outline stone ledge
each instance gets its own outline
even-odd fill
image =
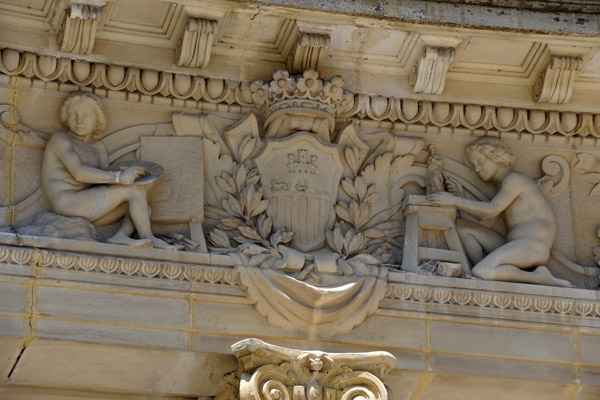
[[[157,282],[187,282],[228,287],[240,287],[238,272],[233,268],[233,262],[229,256],[179,252],[151,249],[133,249],[128,247],[71,240],[23,236],[3,232],[0,236],[0,263],[7,265],[40,268],[47,270],[99,273],[124,278],[147,278]],[[566,316],[592,318],[600,318],[600,292],[595,290],[575,289],[512,283],[429,276],[399,271],[389,273],[387,293],[384,301],[399,301],[417,304],[444,305],[493,311],[516,311],[548,316]],[[178,290],[191,290],[181,286]],[[97,254],[81,254],[87,251]]]

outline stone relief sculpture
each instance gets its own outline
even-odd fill
[[[422,146],[421,139],[396,137],[385,131],[371,135],[372,144],[364,143],[351,124],[335,133],[334,115],[349,94],[342,89],[343,81],[339,76],[323,81],[315,71],[309,70],[299,76],[291,76],[285,71],[276,71],[271,82],[256,81],[245,87],[260,105],[265,118],[262,130],[254,113],[250,113],[233,127],[219,129],[218,117],[208,115],[199,121],[196,116],[180,115],[174,118],[175,130],[185,135],[201,130],[204,138],[206,223],[213,251],[228,253],[235,260],[241,279],[258,310],[277,326],[307,330],[316,324],[331,334],[348,331],[374,311],[385,294],[388,266],[401,257],[402,218],[399,212],[404,194],[402,183],[411,173],[410,167]]]
[[[32,147],[44,149],[40,190],[12,208],[0,207],[0,214],[19,234],[56,236],[14,223],[6,216],[16,209],[25,221],[30,215],[20,209],[45,199],[47,208],[60,216],[84,221],[82,230],[120,221],[119,231],[103,239],[110,243],[223,254],[235,265],[235,274],[259,313],[276,327],[334,334],[349,332],[375,311],[388,290],[388,272],[392,270],[456,277],[594,288],[598,285],[598,269],[576,265],[552,246],[557,234],[556,219],[548,199],[565,191],[570,179],[568,162],[558,155],[547,155],[540,164],[545,177],[535,180],[511,168],[513,157],[500,140],[485,136],[466,147],[466,165],[447,156],[431,143],[425,151],[423,139],[381,129],[358,130],[353,123],[336,127],[336,119],[355,107],[356,96],[343,89],[343,78],[321,79],[316,71],[308,70],[296,77],[280,69],[269,82],[255,81],[239,85],[239,96],[257,106],[240,119],[216,113],[200,115],[173,113],[171,123],[133,126],[98,138],[106,119],[100,101],[93,94],[75,93],[66,100],[59,114],[68,131],[45,135],[21,129],[18,134]],[[37,211],[35,223],[66,231],[38,207],[28,207]],[[580,152],[578,164],[589,166],[596,161]],[[593,174],[583,176],[597,183]]]
[[[592,251],[594,257],[594,261],[600,265],[600,246],[597,246],[593,248]],[[600,225],[597,229],[596,234],[599,240],[600,238]]]
[[[153,235],[150,224],[150,211],[143,186],[135,185],[136,179],[145,176],[148,170],[142,166],[136,165],[127,166],[115,171],[108,171],[108,153],[103,144],[97,141],[96,135],[104,129],[106,122],[101,103],[96,96],[86,93],[75,93],[67,98],[60,111],[60,121],[68,128],[66,132],[57,132],[50,137],[44,152],[41,173],[41,187],[52,211],[63,216],[72,217],[82,217],[98,225],[116,222],[122,218],[121,228],[107,242],[141,247],[174,248]],[[138,233],[139,239],[130,238],[134,231]]]
[[[535,182],[527,176],[512,169],[514,159],[500,139],[485,136],[466,146],[465,155],[468,163],[485,182],[492,182],[499,186],[498,193],[488,202],[476,201],[467,199],[445,192],[430,194],[428,198],[436,206],[452,206],[484,219],[503,215],[508,231],[506,238],[486,226],[465,220],[458,220],[458,230],[461,241],[470,260],[474,264],[472,274],[482,279],[532,283],[572,287],[568,281],[555,278],[544,264],[548,262],[557,231],[556,220],[551,207]],[[535,266],[533,271],[523,270]]]
[[[139,125],[103,136],[106,119],[101,101],[94,94],[77,92],[69,96],[60,109],[59,119],[68,129],[49,135],[34,131],[19,123],[4,123],[6,111],[0,109],[3,121],[1,129],[12,129],[6,134],[17,135],[24,147],[44,150],[40,174],[40,187],[22,201],[10,206],[0,208],[3,230],[11,230],[24,235],[106,242],[141,247],[172,249],[184,248],[195,251],[205,251],[201,222],[203,218],[203,194],[202,151],[200,138],[173,137],[172,125]],[[191,240],[176,232],[163,236],[165,240],[152,233],[150,218],[167,224],[165,230],[185,222]],[[181,173],[163,169],[156,161],[168,167],[186,165],[186,170]],[[120,222],[119,229],[114,225]]]

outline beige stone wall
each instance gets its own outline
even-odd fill
[[[600,61],[595,4],[583,1],[560,4],[538,1],[523,9],[506,7],[511,2],[408,2],[317,2],[133,1],[88,1],[73,7],[69,2],[28,0],[24,2],[0,1],[0,212],[0,400],[133,399],[224,399],[239,366],[230,345],[251,336],[290,349],[345,353],[386,351],[396,357],[395,368],[384,378],[394,399],[529,399],[586,400],[600,397],[600,305],[598,294],[600,147]],[[98,95],[108,121],[102,142],[112,160],[136,160],[143,139],[184,136],[217,142],[223,151],[244,134],[266,144],[268,134],[285,141],[289,132],[263,126],[269,112],[282,110],[273,98],[261,104],[256,87],[271,81],[275,70],[285,68],[294,76],[315,68],[326,85],[335,74],[343,76],[344,101],[337,99],[327,106],[334,110],[323,125],[314,124],[314,106],[293,106],[289,116],[299,117],[290,131],[307,130],[330,141],[316,150],[338,154],[341,137],[365,148],[407,157],[402,184],[406,194],[423,194],[430,144],[444,159],[446,170],[463,182],[471,198],[491,199],[498,188],[481,180],[465,161],[464,148],[479,136],[498,136],[515,156],[514,169],[534,180],[551,177],[546,186],[561,193],[549,201],[559,226],[549,267],[555,275],[572,281],[577,289],[402,272],[397,251],[390,264],[360,265],[370,273],[348,277],[348,285],[371,279],[373,295],[349,313],[350,300],[335,310],[318,308],[321,299],[309,299],[315,311],[304,319],[278,308],[278,299],[309,292],[299,274],[310,271],[313,254],[296,267],[291,260],[273,280],[290,277],[292,289],[255,294],[270,281],[250,288],[248,274],[270,268],[248,268],[250,261],[235,253],[169,250],[15,234],[9,231],[30,223],[42,210],[43,196],[29,197],[38,192],[43,153],[49,136],[64,129],[57,116],[66,97],[78,90]],[[180,233],[191,239],[196,221],[153,221],[154,234]],[[389,185],[385,174],[374,174],[383,197],[399,201],[399,186]],[[547,156],[559,156],[565,163],[557,174],[543,164]],[[80,23],[88,27],[82,40],[64,33],[65,25],[76,31]],[[209,246],[216,222],[207,217],[202,226]],[[204,162],[203,180],[213,179],[217,166]],[[336,260],[315,267],[338,273]],[[328,312],[343,316],[328,323],[319,320]],[[249,158],[248,165],[257,167],[258,151]],[[405,217],[398,214],[388,218],[403,225]],[[343,177],[354,179],[345,163]],[[219,159],[216,150],[204,154]]]

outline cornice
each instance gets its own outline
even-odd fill
[[[510,0],[414,0],[407,2],[396,0],[391,1],[355,0],[342,0],[326,2],[319,0],[304,0],[300,2],[292,0],[237,0],[237,2],[269,7],[282,7],[330,13],[337,13],[356,17],[373,18],[414,23],[493,30],[504,30],[528,32],[546,32],[564,34],[581,34],[596,35],[598,15],[595,13],[599,7],[590,1],[582,0],[563,1],[553,0],[530,0],[526,1]]]
[[[244,82],[131,67],[24,52],[4,48],[0,60],[0,74],[32,80],[32,86],[40,86],[38,82],[45,82],[46,89],[68,92],[81,88],[93,90],[98,96],[136,102],[190,109],[214,110],[238,114],[246,113],[256,107],[250,87],[251,82]],[[471,131],[473,135],[492,132],[513,133],[517,140],[524,134],[563,138],[572,143],[597,147],[600,136],[600,114],[587,112],[560,111],[547,108],[518,108],[485,104],[471,104],[359,94],[354,94],[338,108],[336,118],[344,120],[355,118],[390,123],[401,123],[407,131],[421,132],[423,127],[442,128]]]

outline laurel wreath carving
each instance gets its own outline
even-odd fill
[[[209,204],[207,208],[211,215],[220,221],[208,236],[209,241],[216,247],[210,250],[221,252],[241,251],[247,257],[249,266],[258,266],[270,258],[278,259],[283,258],[278,249],[279,244],[289,243],[295,234],[281,229],[274,232],[272,218],[266,215],[266,211],[269,205],[269,200],[263,198],[263,189],[261,185],[261,178],[256,168],[250,168],[250,160],[260,149],[261,141],[250,132],[237,139],[239,146],[230,146],[232,173],[223,170],[220,175],[215,177],[216,185],[227,195],[217,204]],[[232,247],[232,239],[235,245]]]
[[[332,230],[326,232],[327,245],[340,256],[338,264],[344,274],[367,274],[370,266],[377,266],[391,261],[390,246],[400,247],[394,239],[386,234],[386,225],[381,216],[385,214],[386,218],[395,214],[400,210],[400,206],[382,211],[372,216],[372,206],[379,201],[380,197],[376,184],[367,184],[369,176],[377,173],[378,166],[386,163],[389,168],[394,161],[392,153],[385,153],[379,156],[370,164],[362,167],[363,157],[358,146],[350,145],[345,148],[343,152],[346,163],[352,173],[352,177],[347,177],[340,181],[340,187],[348,197],[347,201],[339,200],[335,206],[336,222]]]

